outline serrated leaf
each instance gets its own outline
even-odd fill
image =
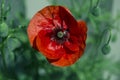
[[[0,25],[0,37],[6,37],[8,34],[8,25],[4,22],[3,21]]]
[[[7,46],[10,51],[12,51],[21,46],[21,45],[20,41],[16,38],[9,38],[7,41]]]

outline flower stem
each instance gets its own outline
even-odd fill
[[[93,0],[90,0],[90,4],[89,11],[91,11],[92,7]]]
[[[1,51],[2,60],[4,69],[6,72],[7,68],[5,58],[4,47],[4,43],[6,39],[5,37],[3,40],[3,43],[0,45]]]
[[[100,0],[97,0],[97,4],[96,2],[95,8],[97,8],[99,6]]]

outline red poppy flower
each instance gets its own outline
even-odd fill
[[[71,14],[69,10],[64,7],[60,6],[47,6],[35,14],[35,15],[31,20],[30,22],[27,30],[29,39],[32,46],[34,48],[41,52],[47,59],[50,63],[56,66],[62,66],[60,67],[67,66],[68,66],[74,63],[81,57],[83,53],[85,48],[86,34],[87,30],[86,23],[83,21],[76,21],[72,15]]]

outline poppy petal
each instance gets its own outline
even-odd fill
[[[47,21],[42,14],[38,12],[38,13],[35,14],[35,15],[30,22],[27,30],[28,35],[30,42],[31,46],[33,46],[33,43],[35,38],[38,34],[40,30],[41,30],[45,27],[47,26],[48,27],[52,27],[51,23],[49,21],[48,23],[48,19]]]
[[[78,39],[74,36],[70,36],[70,39],[64,43],[64,46],[70,50],[73,51],[79,51]]]
[[[62,58],[54,60],[55,59],[49,59],[48,57],[48,61],[52,64],[56,66],[62,66],[60,67],[68,66],[75,63],[82,55],[84,51],[85,45],[86,47],[85,42],[87,34],[87,30],[86,23],[83,21],[78,21],[78,25],[79,35],[78,34],[74,36],[73,33],[71,37],[71,42],[65,42],[65,48],[68,48],[66,50],[66,54],[63,55]]]
[[[36,45],[39,51],[43,53],[42,54],[46,56],[48,58],[52,59],[56,59],[61,58],[62,55],[66,53],[65,52],[64,49],[62,45],[56,43],[55,41],[51,40],[50,35],[49,37],[50,33],[47,33],[46,29],[45,31],[43,30],[41,31],[40,31],[37,37],[36,41]]]
[[[83,53],[82,51],[80,52],[76,52],[72,53],[74,52],[71,53],[71,51],[69,52],[66,53],[68,54],[64,54],[61,58],[56,60],[47,58],[50,63],[56,66],[62,67],[66,66],[70,66],[70,65],[75,63],[80,57]]]
[[[77,21],[78,23],[78,27],[80,31],[80,36],[82,36],[84,41],[86,40],[87,34],[87,26],[85,22],[81,20]]]
[[[81,50],[82,49],[84,49],[86,45],[85,40],[86,42],[87,34],[87,26],[85,22],[81,20],[79,20],[78,23],[78,27],[80,31],[79,35],[80,33],[79,41]]]

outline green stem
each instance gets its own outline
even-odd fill
[[[97,2],[95,6],[95,9],[98,5],[99,7],[100,0],[97,0]]]
[[[0,25],[2,21],[2,2],[0,5],[1,5],[0,8]]]
[[[1,13],[0,19],[0,23],[4,21],[4,12],[5,4],[5,0],[2,0],[1,3],[1,10],[0,8],[1,12],[0,15]]]
[[[92,4],[93,6],[93,0],[90,0],[90,6],[89,10],[91,11],[92,7],[93,8]],[[93,7],[96,8],[99,6],[100,0],[97,0],[96,5]]]
[[[4,2],[6,1],[2,0],[0,6],[1,4],[0,9],[0,15],[1,13],[0,19],[0,23],[4,22],[3,21],[3,17],[4,9]],[[4,40],[3,39],[3,43],[0,44],[0,46],[2,57],[4,56],[3,51]],[[3,61],[5,61],[4,58]],[[4,64],[4,63],[3,62],[3,64]]]
[[[99,5],[100,0],[97,0],[97,2],[95,6],[96,9]]]
[[[2,49],[1,55],[2,53],[2,58],[4,69],[5,71],[7,68],[5,58],[4,51]]]
[[[91,11],[93,2],[93,0],[90,0],[90,4],[89,11]]]
[[[5,59],[4,48],[4,43],[6,39],[4,39],[2,44],[0,45],[1,49],[1,52],[3,64],[4,69],[6,72],[7,68]]]
[[[109,35],[108,42],[107,40],[106,45],[109,45],[109,43],[111,39],[111,31],[112,30],[108,29],[110,33]]]

